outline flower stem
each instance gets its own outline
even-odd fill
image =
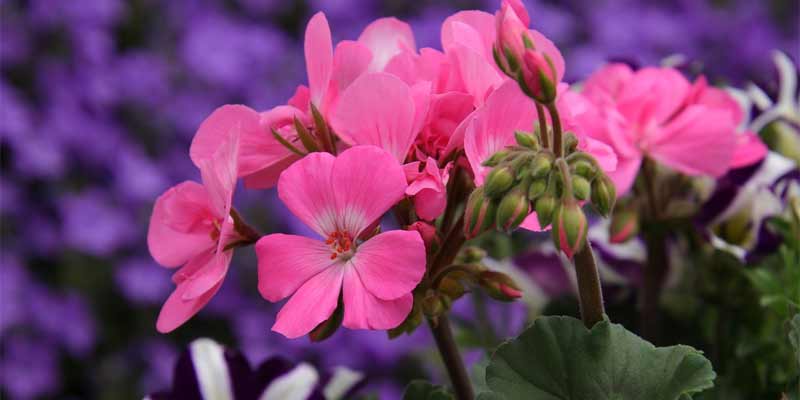
[[[442,314],[434,321],[428,319],[428,323],[447,371],[457,398],[459,400],[471,400],[474,398],[473,389],[469,377],[454,340],[449,321],[446,314]]]
[[[591,243],[587,240],[582,249],[575,254],[574,261],[579,292],[579,297],[581,317],[587,329],[591,329],[595,324],[603,320],[603,316],[605,312],[603,302],[600,279],[598,271],[591,247]]]
[[[553,151],[556,157],[557,158],[562,157],[563,153],[563,149],[562,130],[560,118],[555,102],[551,102],[546,104],[547,108],[551,117],[551,121],[553,128]]]
[[[661,227],[661,205],[657,202],[656,187],[656,174],[654,162],[649,159],[644,159],[642,168],[644,189],[648,207],[643,225],[643,232],[647,254],[647,261],[643,271],[643,277],[640,298],[640,332],[643,337],[654,344],[658,344],[660,340],[661,324],[661,314],[659,309],[661,295],[669,267],[668,255],[666,249],[666,236],[664,231]]]
[[[538,117],[540,134],[541,143],[543,148],[550,148],[550,139],[549,141],[550,134],[547,126],[547,122],[544,107],[538,102],[534,101],[536,108]]]

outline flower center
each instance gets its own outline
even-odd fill
[[[337,230],[329,235],[325,243],[331,247],[332,253],[330,257],[331,261],[337,258],[342,258],[345,260],[352,258],[355,248],[352,236],[347,232]]]

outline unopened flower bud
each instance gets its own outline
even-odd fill
[[[533,49],[526,49],[523,55],[518,80],[523,91],[528,96],[541,103],[550,103],[554,101],[556,97],[556,92],[557,78],[556,71],[548,55],[540,51]]]
[[[553,213],[555,209],[557,204],[557,199],[553,196],[548,194],[544,194],[537,199],[535,203],[535,209],[540,227],[543,228],[551,224]]]
[[[588,227],[588,223],[585,215],[579,204],[574,199],[563,203],[558,206],[554,214],[552,230],[552,236],[556,245],[568,258],[572,259],[576,253],[582,249],[585,244]]]
[[[520,131],[515,131],[515,138],[517,143],[521,146],[534,150],[538,150],[539,146],[536,137],[526,132]]]
[[[540,196],[546,192],[547,186],[547,182],[545,178],[540,178],[532,181],[528,189],[528,199],[532,201],[537,199]]]
[[[522,293],[517,284],[507,275],[503,273],[494,271],[484,271],[479,276],[479,285],[485,290],[488,295],[494,299],[507,302],[513,301],[521,297]]]
[[[476,263],[481,261],[485,258],[487,254],[485,250],[479,247],[473,246],[468,246],[461,251],[460,256],[460,261],[465,264],[469,264]]]
[[[571,178],[573,193],[574,197],[579,200],[588,200],[590,193],[591,185],[587,179],[579,175],[573,175]]]
[[[482,163],[483,166],[492,167],[496,166],[502,162],[505,158],[509,156],[511,152],[508,150],[500,150],[495,153],[487,159]]]
[[[408,226],[407,230],[415,231],[419,232],[420,235],[429,251],[438,248],[441,242],[441,240],[435,227],[429,223],[422,221],[417,221]]]
[[[501,200],[497,209],[496,218],[497,228],[506,231],[510,231],[518,227],[528,215],[530,210],[530,203],[527,197],[527,192],[521,188],[515,188],[506,194]]]
[[[496,61],[501,70],[511,77],[515,76],[520,67],[525,47],[525,42],[523,38],[528,35],[528,30],[514,10],[509,4],[503,3],[495,18],[496,24],[496,34],[497,40],[495,44]]]
[[[467,239],[473,238],[484,232],[493,228],[495,221],[496,211],[497,207],[491,199],[485,196],[484,187],[479,187],[472,192],[468,200],[465,212],[464,234]]]
[[[635,211],[627,209],[615,211],[612,217],[610,226],[609,227],[609,242],[612,243],[617,244],[624,243],[639,234],[639,222],[637,213]]]
[[[431,293],[422,300],[422,309],[425,315],[430,318],[434,318],[439,316],[449,308],[449,303],[446,297],[439,295],[435,293]]]
[[[565,154],[568,155],[576,151],[578,144],[578,140],[576,136],[571,132],[567,132],[563,140],[563,146]]]
[[[540,178],[544,177],[549,174],[552,168],[552,158],[549,154],[543,153],[539,153],[536,157],[531,164],[531,176],[534,178]]]
[[[514,177],[514,173],[511,168],[507,167],[499,167],[495,168],[487,175],[484,187],[485,189],[485,195],[491,198],[497,198],[503,195],[513,184],[515,179]]]
[[[616,190],[614,184],[605,176],[599,176],[592,182],[591,195],[591,202],[596,211],[603,217],[607,217],[613,209],[616,201]]]
[[[584,160],[577,160],[572,165],[573,174],[581,176],[591,181],[597,174],[597,170],[591,162]]]

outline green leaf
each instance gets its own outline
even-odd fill
[[[403,400],[452,400],[455,398],[444,387],[440,386],[434,385],[429,382],[421,380],[416,380],[409,383],[405,390],[403,397]]]
[[[633,399],[672,400],[689,398],[693,394],[712,387],[715,374],[709,361],[697,350],[683,345],[657,348],[619,325],[603,320],[588,331],[579,320],[569,317],[540,317],[518,337],[500,346],[493,356],[486,373],[486,382],[495,395],[480,395],[479,400],[503,398],[507,400],[629,400]]]

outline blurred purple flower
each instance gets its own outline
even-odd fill
[[[87,191],[79,194],[69,195],[59,201],[62,224],[62,236],[67,244],[79,250],[98,256],[108,256],[125,245],[137,240],[144,240],[143,227],[133,221],[126,211],[115,206],[105,193],[97,191]]]
[[[126,298],[134,304],[147,305],[160,304],[165,300],[173,288],[170,277],[171,271],[165,268],[160,267],[149,257],[133,258],[121,263],[116,267],[115,276],[116,283]]]
[[[3,356],[0,360],[0,384],[13,399],[25,400],[47,395],[54,395],[60,385],[60,378],[58,362],[58,350],[46,341],[37,340],[29,336],[16,335],[4,339],[2,344]]]

